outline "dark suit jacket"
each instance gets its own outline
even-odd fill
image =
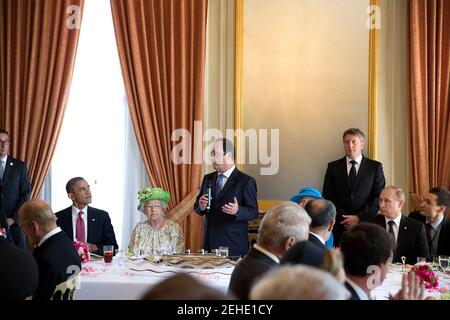
[[[255,179],[241,172],[236,167],[231,174],[228,180],[218,195],[212,194],[212,202],[211,209],[201,211],[199,207],[199,198],[206,193],[209,185],[214,191],[217,178],[217,171],[204,176],[202,184],[194,206],[194,209],[197,214],[205,216],[204,231],[204,249],[210,251],[221,246],[228,246],[230,256],[237,256],[246,255],[248,251],[248,221],[256,219],[258,215],[257,190]],[[239,210],[235,216],[223,213],[221,209],[223,205],[233,201],[236,196],[239,206]]]
[[[311,234],[310,232],[309,234],[308,241],[312,242],[314,244],[319,247],[323,249],[328,249],[328,247],[321,242],[316,236]]]
[[[33,294],[38,285],[38,268],[35,260],[31,254],[24,250],[12,245],[2,236],[0,236],[0,301],[9,300],[21,300]]]
[[[417,257],[425,257],[430,260],[430,256],[427,242],[425,229],[424,225],[415,220],[414,220],[402,215],[400,222],[397,244],[395,251],[395,255],[392,262],[401,262],[401,257],[406,256],[406,263],[413,265],[417,263]],[[379,214],[367,220],[367,222],[378,224],[386,230],[385,216]]]
[[[333,231],[334,239],[334,245],[338,246],[340,242],[340,237],[343,231],[345,231],[344,227],[340,224],[343,219],[342,214],[357,215],[361,221],[376,215],[379,210],[379,196],[385,185],[385,179],[382,166],[380,162],[369,159],[363,156],[357,175],[357,179],[352,191],[350,189],[348,179],[346,156],[340,159],[329,163],[324,180],[323,193],[324,198],[333,202],[336,207],[337,216]]]
[[[287,251],[281,261],[281,264],[302,264],[310,266],[319,268],[322,266],[325,254],[327,248],[323,248],[318,246],[310,241],[299,241]]]
[[[29,180],[25,163],[10,156],[7,156],[7,159],[3,179],[0,183],[0,223],[2,227],[7,227],[6,218],[11,218],[18,224],[18,211],[25,202],[29,200],[31,189],[31,185]]]
[[[344,284],[346,288],[350,293],[351,294],[351,298],[348,300],[360,300],[360,298],[354,288],[346,281]]]
[[[107,212],[88,206],[87,213],[87,242],[94,244],[99,248],[95,253],[103,255],[103,245],[114,245],[115,249],[118,249],[118,245],[115,236],[114,230],[109,216]],[[72,206],[67,208],[56,213],[58,226],[65,232],[72,241],[74,240],[72,216]]]
[[[444,219],[443,219],[438,240],[437,256],[442,255],[450,256],[450,219],[444,215]],[[416,220],[424,224],[426,224],[426,217],[422,215],[421,215],[419,211],[415,211],[410,213],[409,218],[415,219]]]
[[[264,274],[274,267],[278,265],[275,261],[265,254],[258,250],[252,247],[249,252],[236,266],[231,275],[229,287],[229,292],[235,295],[239,300],[249,300],[249,294],[254,283]]]
[[[33,254],[37,262],[39,270],[39,285],[33,297],[33,300],[50,300],[57,285],[64,282],[72,275],[81,271],[80,258],[74,247],[72,242],[62,231],[48,238],[40,247],[35,247]]]

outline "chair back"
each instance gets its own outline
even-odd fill
[[[71,277],[66,281],[57,285],[53,294],[52,299],[53,300],[73,300],[75,295],[75,291],[78,281],[78,277],[80,276],[76,275],[78,276]]]

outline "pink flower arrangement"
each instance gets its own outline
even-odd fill
[[[434,272],[432,270],[430,266],[426,264],[422,265],[417,265],[412,267],[410,271],[410,272],[414,272],[425,284],[425,288],[428,289],[437,289],[438,287],[438,279]]]
[[[83,264],[89,262],[89,249],[87,244],[83,242],[79,241],[75,241],[74,243],[74,247],[76,250],[80,258],[81,263]]]

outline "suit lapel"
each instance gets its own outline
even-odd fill
[[[232,185],[235,183],[236,179],[239,174],[239,172],[237,168],[235,168],[226,182],[222,189],[219,193],[217,197],[218,200],[231,189]],[[216,176],[217,178],[217,175]]]
[[[339,181],[345,181],[346,183],[342,184],[346,186],[348,191],[351,192],[349,184],[349,179],[347,169],[347,163],[346,156],[344,156],[339,163],[339,170],[338,170],[340,177]]]
[[[405,240],[407,240],[407,237],[405,233],[407,230],[407,221],[406,217],[402,215],[400,222],[397,241],[396,251],[398,251],[398,249],[403,247],[404,245]]]
[[[356,181],[354,187],[355,188],[359,183],[361,179],[361,177],[365,176],[365,173],[367,169],[367,160],[363,155],[359,169],[357,173]]]
[[[87,232],[87,242],[96,242],[92,240],[95,238],[94,235],[97,234],[95,229],[97,224],[96,223],[96,222],[98,218],[97,214],[89,207],[87,207]]]

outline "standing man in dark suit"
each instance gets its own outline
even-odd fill
[[[308,241],[312,242],[323,249],[327,249],[325,243],[329,238],[333,229],[335,223],[336,215],[336,210],[334,205],[331,201],[318,199],[307,202],[305,209],[308,214],[311,218],[311,223],[309,231],[309,236]]]
[[[32,296],[38,285],[38,268],[35,260],[32,255],[23,249],[17,247],[8,242],[0,229],[0,301],[11,300],[24,300],[24,299]]]
[[[57,285],[67,281],[69,277],[78,274],[81,270],[80,258],[71,241],[61,230],[56,224],[56,218],[49,204],[43,200],[35,199],[27,202],[22,206],[19,212],[19,218],[20,224],[27,235],[35,246],[33,254],[36,260],[39,271],[39,284],[37,289],[33,296],[33,300],[47,300],[51,299]]]
[[[76,177],[69,180],[66,185],[66,189],[68,196],[72,201],[73,205],[63,210],[56,213],[57,223],[73,242],[76,240],[88,243],[90,252],[103,255],[103,245],[114,245],[116,250],[118,247],[113,227],[109,216],[107,212],[88,206],[92,201],[92,196],[89,185],[85,179],[80,177]]]
[[[405,202],[405,195],[401,188],[390,186],[383,190],[380,196],[380,214],[367,220],[367,222],[371,222],[379,225],[389,232],[393,242],[396,244],[392,255],[393,262],[402,262],[401,257],[406,256],[406,263],[414,265],[417,261],[417,257],[423,257],[430,259],[429,250],[424,225],[415,220],[402,215],[401,210]]]
[[[337,217],[333,232],[335,246],[339,246],[340,241],[340,237],[343,231],[355,224],[368,218],[376,215],[379,209],[378,197],[385,186],[385,179],[381,163],[367,158],[362,155],[362,151],[364,148],[364,134],[360,129],[352,128],[345,131],[343,135],[343,140],[346,156],[338,160],[329,163],[324,180],[323,193],[324,198],[333,202],[337,211]]]
[[[5,130],[0,128],[0,226],[6,229],[7,237],[11,239],[17,247],[25,248],[26,244],[25,237],[18,223],[18,212],[21,206],[29,199],[31,191],[31,187],[26,168],[25,163],[8,155],[10,143],[9,133]]]
[[[216,249],[220,246],[228,246],[230,256],[242,256],[247,254],[248,250],[248,221],[255,219],[258,215],[257,190],[255,179],[243,173],[236,168],[234,162],[235,153],[233,143],[224,138],[215,140],[211,154],[213,167],[216,171],[208,174],[204,176],[202,184],[194,206],[195,212],[200,215],[205,216],[204,233],[204,249],[208,251]],[[210,207],[208,209],[208,188],[211,192]]]
[[[287,203],[276,206],[270,209],[264,216],[259,227],[257,243],[251,248],[249,252],[235,267],[230,278],[229,291],[239,299],[248,300],[250,291],[255,281],[262,276],[273,267],[279,265],[281,259],[289,248],[299,241],[306,241],[311,220],[303,208],[293,203]]]
[[[420,211],[411,213],[409,217],[425,224],[427,239],[431,257],[436,257],[440,255],[445,255],[450,256],[450,219],[443,214],[450,208],[450,192],[446,189],[442,187],[436,187],[429,190],[420,206]]]

